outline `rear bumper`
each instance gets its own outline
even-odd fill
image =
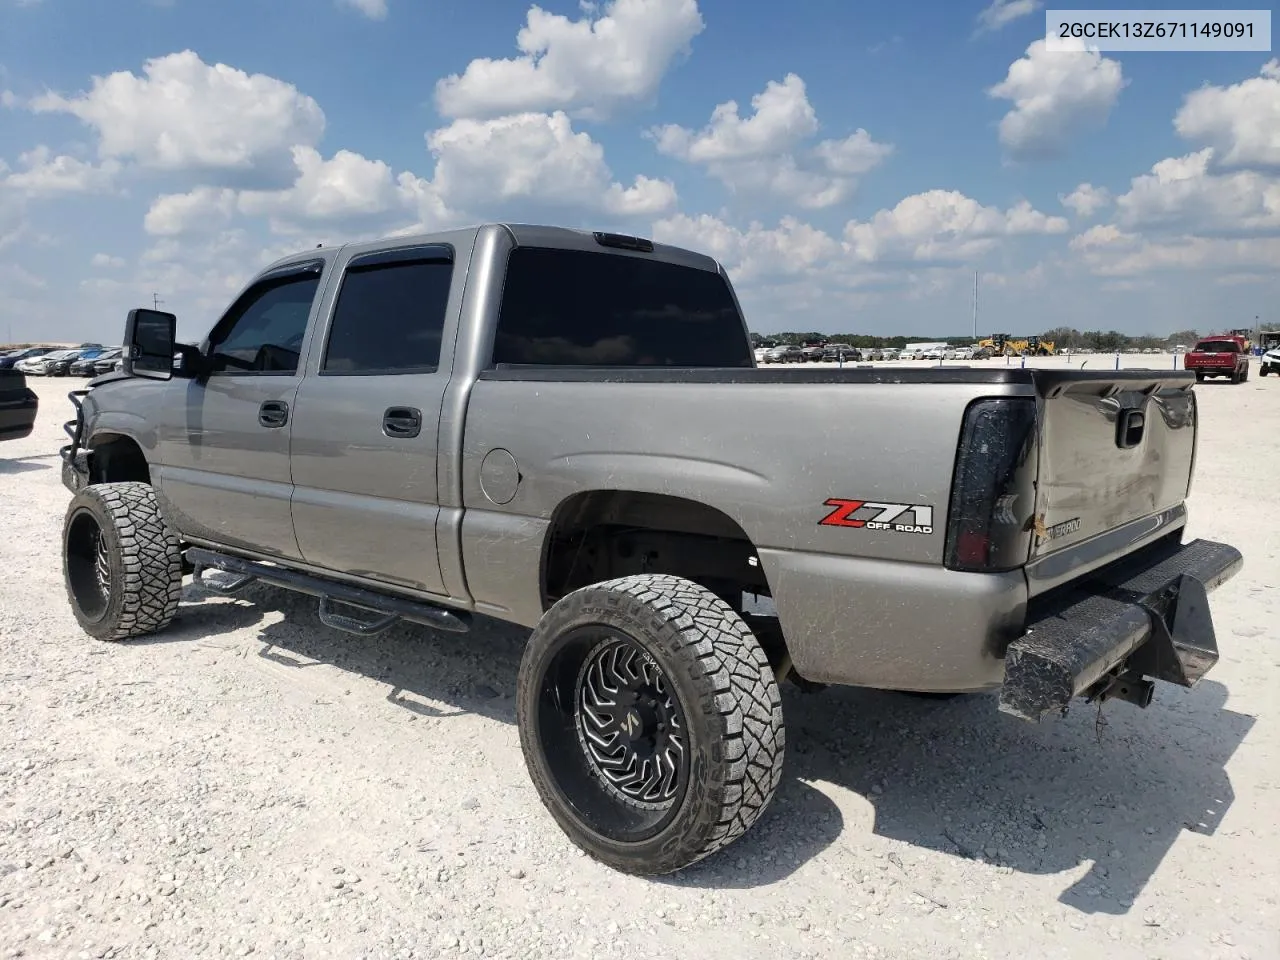
[[[1218,661],[1218,648],[1206,594],[1236,574],[1244,562],[1239,551],[1228,545],[1197,539],[1189,544],[1161,544],[1133,559],[1102,569],[1030,612],[1026,633],[1008,647],[999,701],[1000,711],[1035,722],[1052,713],[1065,714],[1072,700],[1081,695],[1091,699],[1117,696],[1146,702],[1131,692],[1158,680],[1191,687]]]
[[[25,388],[16,395],[6,394],[0,401],[0,440],[20,439],[29,435],[32,431],[38,413],[38,398],[31,390]]]

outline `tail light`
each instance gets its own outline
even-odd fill
[[[1027,562],[1034,525],[1036,457],[1036,402],[1033,397],[978,399],[966,409],[958,450],[949,511],[945,550],[945,566],[956,571],[995,572],[1014,569]]]

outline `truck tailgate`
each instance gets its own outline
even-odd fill
[[[1126,371],[1084,379],[1077,373],[1036,375],[1037,390],[1041,398],[1038,477],[1029,573],[1034,593],[1098,566],[1173,528],[1184,516],[1182,506],[1188,491],[1196,446],[1196,409],[1192,375],[1184,372]]]

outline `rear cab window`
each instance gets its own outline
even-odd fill
[[[498,368],[530,365],[612,367],[753,367],[755,362],[747,331],[728,284],[718,272],[638,256],[537,247],[516,247],[509,255],[495,340],[493,363]]]
[[[1235,341],[1225,340],[1208,340],[1200,342],[1196,346],[1194,352],[1209,353],[1239,353],[1239,345]]]

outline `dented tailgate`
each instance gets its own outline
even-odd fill
[[[1038,478],[1029,574],[1033,595],[1097,567],[1173,530],[1185,521],[1184,506],[1195,456],[1196,412],[1192,375],[1182,372],[1128,371],[1085,379],[1076,374],[1036,376],[1041,402]]]

